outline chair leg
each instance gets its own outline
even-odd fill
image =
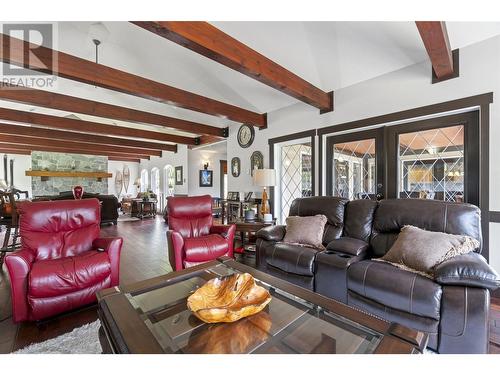
[[[6,253],[7,252],[2,251],[0,253],[0,270],[2,267],[5,259]]]
[[[4,237],[3,245],[2,246],[2,250],[3,252],[7,251],[10,238],[11,234],[11,226],[6,226],[6,231]]]
[[[12,248],[11,246],[12,251],[16,250],[17,246],[17,241],[20,236],[19,235],[19,227],[15,225],[14,232],[12,240]]]

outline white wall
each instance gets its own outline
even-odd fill
[[[109,179],[108,184],[108,194],[116,195],[119,199],[124,196],[136,197],[137,193],[137,189],[134,182],[139,175],[139,163],[132,162],[114,161],[108,161],[108,172],[112,174],[112,178]],[[121,197],[119,197],[117,192],[115,188],[115,183],[116,173],[119,171],[123,173],[123,169],[126,164],[129,168],[130,174],[130,179],[127,194],[125,191],[125,187],[122,188]]]
[[[227,154],[208,150],[201,149],[197,150],[189,150],[188,153],[189,177],[189,196],[210,194],[213,197],[220,197],[220,160],[227,160]],[[213,187],[199,187],[199,172],[203,167],[203,163],[207,161],[209,162],[209,167],[208,169],[213,171]]]
[[[321,116],[317,109],[302,103],[298,103],[289,107],[268,113],[268,129],[256,130],[256,138],[254,143],[249,149],[242,149],[238,144],[236,138],[238,127],[230,127],[230,136],[228,142],[228,161],[235,156],[240,156],[242,163],[242,174],[237,178],[229,177],[230,190],[244,190],[252,184],[249,172],[250,163],[249,156],[255,150],[261,150],[265,156],[265,166],[269,161],[268,139],[301,131],[323,127],[437,103],[490,92],[494,92],[494,97],[500,90],[500,37],[494,37],[479,43],[468,46],[460,50],[460,77],[436,84],[431,84],[431,67],[428,61],[413,65],[358,84],[335,91],[335,111]],[[500,142],[500,104],[497,100],[490,107],[490,210],[500,211],[500,147],[495,146]],[[492,234],[490,238],[490,263],[500,271],[500,237],[493,235],[493,229],[500,230],[500,224],[491,224]]]
[[[29,192],[29,196],[32,197],[32,192],[31,177],[25,175],[25,171],[32,169],[31,159],[31,155],[27,155],[7,154],[8,158],[8,177],[10,180],[10,160],[14,160],[14,183],[15,187],[21,190]],[[4,173],[3,160],[3,153],[0,156],[0,176],[5,179]]]
[[[159,168],[160,172],[160,191],[164,191],[164,167],[171,164],[174,168],[179,166],[183,166],[183,174],[184,180],[183,185],[176,185],[174,191],[175,194],[188,195],[188,183],[189,179],[188,174],[188,149],[186,145],[178,145],[178,149],[177,153],[163,151],[162,157],[151,156],[151,160],[141,160],[138,173],[140,174],[141,170],[146,169],[148,170],[149,182],[150,184],[151,169],[155,167]]]

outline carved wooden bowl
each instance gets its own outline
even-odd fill
[[[271,301],[271,297],[268,291],[264,288],[256,284],[254,279],[249,273],[244,273],[211,279],[188,298],[187,305],[194,315],[203,321],[208,323],[233,322],[245,317],[258,313]]]

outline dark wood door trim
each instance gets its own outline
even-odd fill
[[[220,172],[220,199],[224,199],[224,164],[226,167],[226,174],[227,172],[227,160],[220,160],[219,170]]]
[[[496,223],[500,223],[500,211],[489,211],[489,222]]]
[[[363,128],[371,126],[387,124],[392,122],[409,120],[424,116],[438,115],[443,113],[466,108],[487,105],[493,102],[493,92],[477,95],[439,103],[392,113],[353,121],[334,125],[317,129],[319,135],[329,134],[359,128]]]

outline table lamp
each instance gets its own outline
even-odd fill
[[[255,186],[263,187],[262,203],[261,208],[261,212],[264,221],[268,222],[272,222],[272,216],[269,209],[268,198],[266,190],[267,187],[276,186],[276,177],[274,169],[254,169],[253,182]]]

